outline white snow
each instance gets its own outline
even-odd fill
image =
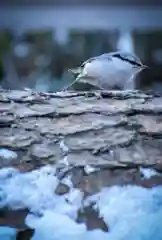
[[[84,168],[85,172],[88,174],[89,174],[98,170],[99,170],[99,168],[93,167],[89,165],[86,165]]]
[[[56,172],[53,166],[47,166],[29,173],[21,173],[10,168],[0,170],[0,207],[8,206],[14,209],[27,207],[31,210],[26,219],[26,223],[28,226],[36,229],[35,233],[32,240],[83,240],[96,240],[100,239],[113,240],[150,240],[154,239],[158,240],[162,240],[162,229],[161,225],[162,215],[162,187],[158,186],[151,189],[146,189],[138,186],[125,186],[123,187],[115,186],[107,188],[103,188],[101,192],[88,198],[83,201],[83,193],[73,187],[72,182],[70,185],[70,192],[64,195],[59,196],[55,194],[55,190],[58,185],[59,181],[56,176]],[[99,229],[87,232],[85,224],[76,224],[76,218],[78,209],[82,207],[82,204],[86,205],[95,201],[96,203],[95,207],[99,208],[100,214],[103,217],[109,228],[109,232],[107,233],[103,232]],[[63,182],[67,182],[65,178]],[[71,180],[68,177],[68,182]]]
[[[59,161],[59,165],[61,165],[61,163],[64,167],[66,167],[64,166],[69,167],[70,164],[69,163],[67,159],[67,156],[64,157],[64,158]]]
[[[65,144],[64,140],[61,140],[60,143],[60,148],[64,153],[68,153],[69,151],[69,147]]]
[[[8,160],[12,160],[17,158],[17,154],[13,151],[9,150],[5,148],[1,148],[0,151],[0,157],[1,157]]]
[[[158,176],[162,175],[155,170],[151,168],[146,168],[140,167],[140,169],[139,169],[143,176],[143,178],[148,179],[149,179],[154,176]]]

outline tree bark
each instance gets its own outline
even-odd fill
[[[162,171],[162,107],[162,97],[136,91],[117,91],[75,92],[43,93],[36,93],[29,90],[20,91],[16,90],[10,91],[1,90],[0,95],[0,168],[11,166],[18,168],[20,171],[25,172],[46,164],[53,164],[59,168],[61,164],[69,164],[69,170],[72,175],[72,179],[74,186],[80,188],[87,195],[95,193],[100,190],[103,186],[130,184],[141,185],[145,187],[151,187],[155,184],[162,184],[162,176],[156,176],[149,179],[142,179],[139,170],[139,166],[152,167],[160,171]],[[24,224],[23,220],[27,214],[27,210],[16,212],[16,221],[12,221],[13,214],[4,211],[2,215],[0,212],[0,224],[5,225],[14,226],[20,229],[24,229]],[[69,188],[61,183],[57,189],[57,194],[63,194],[67,192]],[[94,228],[94,225],[104,228],[104,224],[96,219],[90,221],[93,225],[88,228]],[[93,166],[95,170],[87,169],[88,165]],[[58,170],[58,177],[63,177]]]
[[[50,163],[58,163],[65,155],[68,162],[77,166],[84,166],[88,164],[97,166],[116,167],[141,166],[154,166],[162,171],[162,161],[161,156],[162,150],[161,146],[162,142],[162,97],[135,91],[124,92],[118,91],[108,92],[101,92],[102,97],[98,97],[96,93],[72,92],[48,93],[35,93],[29,90],[19,91],[5,91],[1,90],[0,99],[0,129],[1,133],[0,142],[0,147],[14,151],[18,156],[10,161],[1,161],[1,167],[10,164],[18,164],[25,162],[38,165]]]

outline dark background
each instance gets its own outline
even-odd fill
[[[74,79],[68,72],[68,68],[75,67],[88,58],[106,52],[114,51],[118,49],[122,49],[134,52],[141,58],[144,63],[150,66],[148,70],[140,74],[137,80],[136,88],[145,89],[151,89],[162,92],[162,1],[118,0],[111,0],[107,1],[101,0],[76,1],[72,0],[67,1],[63,0],[27,0],[1,0],[0,5],[0,83],[2,87],[10,89],[21,89],[25,87],[43,91],[53,91],[60,90]]]

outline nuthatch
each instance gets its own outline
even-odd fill
[[[124,90],[128,89],[132,90],[135,89],[135,78],[139,72],[140,72],[148,67],[143,64],[139,58],[131,53],[119,51],[107,53],[91,58],[84,62],[80,67],[73,69],[68,69],[73,74],[77,76],[75,81],[71,84],[67,86],[64,90],[66,90],[76,82],[78,81],[87,83],[100,89],[105,89],[110,90],[117,89]]]

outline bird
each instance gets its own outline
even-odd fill
[[[139,72],[149,67],[143,64],[139,57],[129,52],[121,51],[117,51],[115,52],[105,53],[95,57],[90,58],[84,62],[78,67],[73,69],[68,69],[76,78],[71,84],[64,88],[65,91],[70,87],[76,82],[81,81],[89,84],[103,90],[135,90],[135,78]]]

